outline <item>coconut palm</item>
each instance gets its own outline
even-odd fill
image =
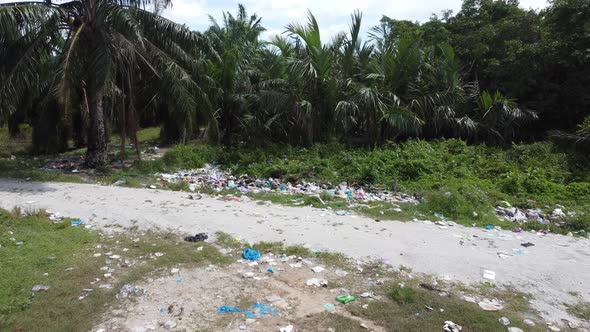
[[[0,36],[12,37],[19,32],[23,34],[21,40],[27,45],[24,53],[6,74],[2,83],[2,108],[9,111],[17,106],[28,90],[47,83],[51,92],[58,99],[63,118],[67,117],[71,109],[81,105],[88,117],[86,164],[91,167],[107,163],[107,130],[105,124],[105,100],[114,101],[122,97],[131,105],[134,82],[138,71],[151,72],[156,79],[162,83],[162,92],[175,102],[176,111],[185,114],[196,113],[199,98],[206,98],[200,85],[195,80],[194,71],[198,69],[205,41],[200,35],[147,10],[152,4],[159,8],[170,5],[170,0],[76,0],[56,3],[48,0],[0,4]],[[40,74],[48,62],[51,63],[49,81]],[[120,105],[117,101],[111,105]]]
[[[511,142],[517,133],[517,129],[521,126],[537,119],[538,116],[536,112],[520,107],[515,100],[507,97],[498,91],[492,94],[486,90],[481,91],[476,81],[468,86],[470,91],[470,95],[476,106],[474,110],[467,115],[472,118],[477,129],[477,136],[488,142],[504,144]]]
[[[205,33],[211,44],[220,58],[212,62],[211,69],[212,76],[216,79],[218,91],[215,97],[215,104],[220,111],[220,119],[219,123],[222,130],[224,144],[232,144],[232,137],[238,128],[238,124],[247,105],[245,97],[251,90],[250,76],[257,54],[261,50],[263,45],[258,39],[261,33],[266,30],[261,26],[261,19],[256,14],[248,15],[243,5],[239,5],[238,12],[235,16],[229,12],[223,13],[223,24],[221,25],[211,16],[212,25]]]
[[[303,84],[310,116],[305,120],[308,127],[309,137],[309,143],[322,141],[326,141],[334,133],[336,97],[338,82],[336,74],[337,64],[334,60],[337,56],[337,52],[343,41],[342,35],[337,35],[334,41],[330,44],[323,44],[318,23],[314,15],[308,11],[308,22],[304,25],[295,22],[286,26],[286,33],[296,41],[295,52],[288,58],[289,69]]]

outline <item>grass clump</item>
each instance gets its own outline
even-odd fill
[[[518,300],[518,305],[513,306],[511,297],[498,294],[499,298],[505,299],[505,309],[499,312],[489,312],[481,310],[477,304],[467,302],[452,294],[442,296],[436,291],[426,290],[413,283],[406,284],[403,288],[395,282],[383,286],[375,291],[386,295],[383,300],[368,302],[368,307],[364,308],[358,303],[347,307],[353,315],[368,319],[388,331],[436,331],[441,330],[444,321],[450,320],[462,326],[465,331],[499,331],[507,329],[497,319],[504,316],[510,319],[512,326],[519,327],[527,331],[544,331],[543,326],[531,327],[525,326],[523,322],[524,314],[523,310],[528,310],[528,306],[523,308]]]
[[[396,285],[387,290],[387,296],[391,299],[398,303],[398,304],[403,305],[416,302],[416,298],[417,294],[413,288],[409,287],[403,287],[399,285]]]
[[[570,305],[566,304],[567,310],[572,315],[581,319],[588,320],[590,320],[590,303],[585,302],[581,302],[574,305]]]

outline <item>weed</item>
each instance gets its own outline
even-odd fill
[[[590,303],[585,302],[581,302],[574,305],[572,305],[566,304],[567,310],[568,312],[578,318],[586,320],[590,320]]]

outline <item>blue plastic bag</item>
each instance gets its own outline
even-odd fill
[[[250,248],[246,248],[243,252],[243,258],[248,260],[255,261],[261,257],[261,256],[260,252]]]

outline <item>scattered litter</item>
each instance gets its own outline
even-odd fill
[[[130,285],[124,285],[116,296],[117,299],[124,299],[128,297],[133,294],[138,295],[142,292],[141,291],[138,287]]]
[[[524,332],[523,330],[517,327],[509,327],[508,330],[508,332]]]
[[[177,322],[173,320],[171,320],[167,321],[164,325],[164,328],[168,329],[166,330],[171,330],[175,328],[177,326]]]
[[[270,316],[268,315],[275,316],[279,314],[270,306],[262,303],[255,303],[257,304],[253,305],[251,309],[245,312],[246,319],[247,318],[252,318],[265,317]]]
[[[553,325],[550,325],[548,324],[547,328],[552,331],[556,332],[560,332],[562,330],[558,327]]]
[[[510,325],[510,320],[506,317],[501,317],[499,320],[500,323],[506,326]]]
[[[329,311],[332,311],[336,309],[334,305],[330,303],[326,303],[328,304],[324,304],[324,308]]]
[[[247,328],[248,327],[244,324],[240,324],[239,327],[240,330],[246,330]]]
[[[282,327],[278,330],[281,332],[293,332],[294,330],[294,326],[292,325],[287,325],[289,326]]]
[[[420,286],[421,287],[427,290],[431,291],[442,292],[442,290],[438,289],[436,286],[424,283],[421,283]],[[402,287],[400,286],[400,288],[404,288]]]
[[[267,296],[266,299],[268,302],[276,302],[281,300],[282,298],[280,296],[276,295],[270,295],[272,296]]]
[[[177,304],[172,304],[168,306],[167,311],[168,314],[174,317],[180,317],[184,312],[184,307],[181,306]]]
[[[526,248],[527,248],[531,247],[536,245],[530,242],[526,242],[528,243],[523,243],[520,245]]]
[[[342,277],[346,277],[348,274],[348,272],[343,270],[336,270],[335,273],[337,276]]]
[[[246,248],[243,252],[243,258],[248,260],[255,261],[261,257],[261,255],[259,251],[250,248]]]
[[[468,302],[473,303],[477,303],[476,299],[474,298],[476,297],[467,296],[463,296],[463,299]]]
[[[79,220],[72,220],[71,222],[71,226],[75,226],[74,227],[83,225],[84,224],[83,221]]]
[[[448,332],[458,332],[462,330],[462,326],[458,325],[451,321],[445,321],[443,327],[443,331]]]
[[[171,274],[175,274],[179,272],[179,269],[178,268],[174,268],[172,269],[171,270]]]
[[[424,305],[425,309],[427,309],[429,311],[434,311],[434,308],[431,307],[427,305]]]
[[[184,238],[184,241],[189,242],[200,242],[204,241],[208,239],[208,235],[205,233],[199,233],[193,236],[188,236]]]
[[[503,309],[503,305],[497,300],[495,299],[491,300],[487,299],[484,299],[484,300],[478,303],[479,307],[485,311],[498,311]]]
[[[522,250],[518,250],[516,249],[514,250],[513,251],[514,255],[519,256],[523,256],[525,253],[526,252]]]
[[[340,211],[336,211],[336,215],[341,216],[351,215],[354,213],[350,210],[347,211],[343,210],[338,210]]]
[[[203,196],[199,194],[195,194],[197,195],[188,195],[188,198],[192,200],[201,200]]]
[[[341,303],[346,304],[350,302],[355,301],[356,299],[353,295],[349,294],[344,294],[346,295],[340,295],[336,297],[336,300]]]
[[[164,254],[165,253],[157,252],[154,254],[156,257],[162,257]]]
[[[494,281],[496,277],[496,273],[493,271],[489,270],[485,270],[483,273],[483,278],[489,280]]]
[[[217,309],[218,314],[219,313],[237,312],[242,312],[242,310],[238,308],[229,306],[222,306]]]
[[[269,267],[268,266],[267,271],[274,274],[275,272],[273,268],[271,267]]]
[[[316,278],[313,278],[306,281],[306,285],[308,286],[323,287],[327,287],[328,285],[328,281],[324,279],[321,280]]]
[[[318,266],[313,268],[312,267],[312,271],[316,273],[320,273],[324,271],[326,269],[320,266]]]
[[[529,319],[525,319],[524,321],[523,319],[523,323],[528,326],[531,326],[532,327],[536,325],[533,321]]]
[[[32,287],[32,291],[34,292],[45,291],[49,290],[50,287],[49,286],[41,285],[36,285]]]

